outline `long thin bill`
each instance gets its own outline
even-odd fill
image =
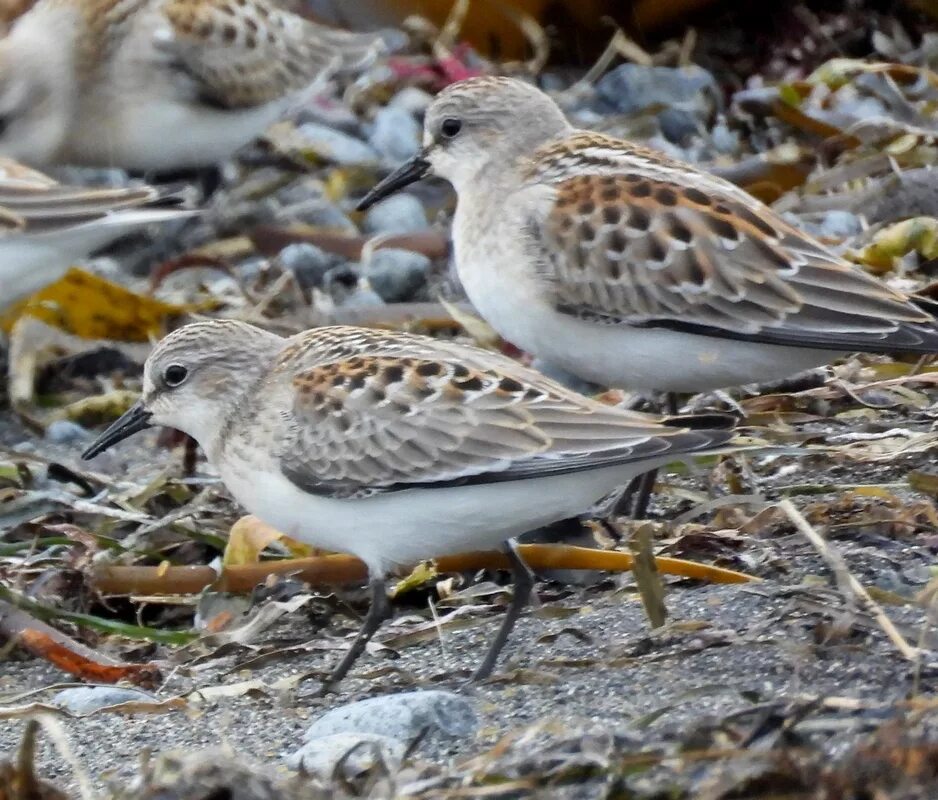
[[[357,205],[357,210],[362,211],[366,210],[379,201],[402,188],[423,178],[429,170],[430,164],[421,153],[404,164],[373,187]]]
[[[146,410],[142,403],[138,401],[100,435],[82,454],[82,460],[89,460],[108,449],[115,444],[142,430],[151,427],[150,421],[151,413]]]

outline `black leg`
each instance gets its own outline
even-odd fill
[[[612,509],[612,517],[627,517],[631,516],[631,511],[634,504],[633,501],[640,490],[642,485],[643,475],[636,475],[629,483],[616,501]]]
[[[637,492],[635,494],[634,503],[629,512],[632,519],[637,520],[644,519],[647,513],[651,497],[659,470],[655,469],[638,476],[639,483]]]
[[[522,610],[528,605],[534,584],[534,575],[518,554],[513,540],[508,540],[502,548],[510,561],[513,580],[513,596],[500,628],[486,655],[472,677],[472,681],[483,680],[491,675],[500,654]]]
[[[667,392],[665,395],[665,404],[666,410],[669,415],[677,415],[679,412],[679,399],[677,394],[673,392]]]
[[[633,519],[642,519],[646,515],[657,474],[657,470],[634,477],[613,506],[612,516],[624,516]],[[679,400],[677,393],[669,392],[664,394],[664,405],[665,413],[672,416],[678,414]]]
[[[372,601],[361,628],[353,643],[323,685],[320,693],[325,694],[333,690],[336,685],[345,677],[374,634],[386,620],[392,616],[391,604],[387,594],[386,581],[382,578],[372,578],[370,583],[372,594]]]

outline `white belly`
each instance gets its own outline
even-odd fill
[[[236,469],[221,470],[222,478],[237,501],[252,513],[293,538],[329,550],[353,554],[365,561],[371,573],[381,575],[396,566],[409,565],[444,554],[494,548],[509,538],[554,521],[581,513],[637,474],[673,458],[638,466],[626,465],[561,476],[474,486],[408,490],[354,500],[341,500],[306,494],[278,473],[266,471],[249,474],[240,463]]]
[[[126,104],[115,104],[107,115],[101,115],[90,105],[87,112],[79,115],[61,159],[66,162],[100,165],[116,165],[126,169],[164,171],[213,165],[225,159],[238,149],[261,134],[280,117],[288,101],[279,101],[249,109],[227,111],[180,103],[160,97]]]
[[[555,311],[539,296],[542,289],[528,270],[521,269],[525,255],[518,250],[513,259],[506,251],[497,259],[471,257],[462,262],[457,248],[457,268],[468,297],[478,311],[508,342],[581,378],[605,386],[644,391],[701,392],[755,382],[775,381],[830,362],[842,354],[832,351],[770,345],[654,329],[633,328],[586,321]]]

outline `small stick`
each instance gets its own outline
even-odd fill
[[[841,555],[816,531],[789,499],[784,499],[777,505],[789,518],[795,526],[812,544],[833,572],[839,588],[849,602],[853,599],[858,600],[871,614],[902,655],[909,661],[918,662],[921,652],[918,648],[911,647],[879,605],[849,570]]]

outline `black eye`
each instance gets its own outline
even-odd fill
[[[455,118],[447,118],[442,121],[440,128],[441,135],[446,138],[451,139],[458,135],[462,127],[462,120]]]
[[[176,364],[172,364],[165,369],[163,377],[166,387],[173,388],[177,387],[185,381],[188,376],[188,370],[184,366]]]

